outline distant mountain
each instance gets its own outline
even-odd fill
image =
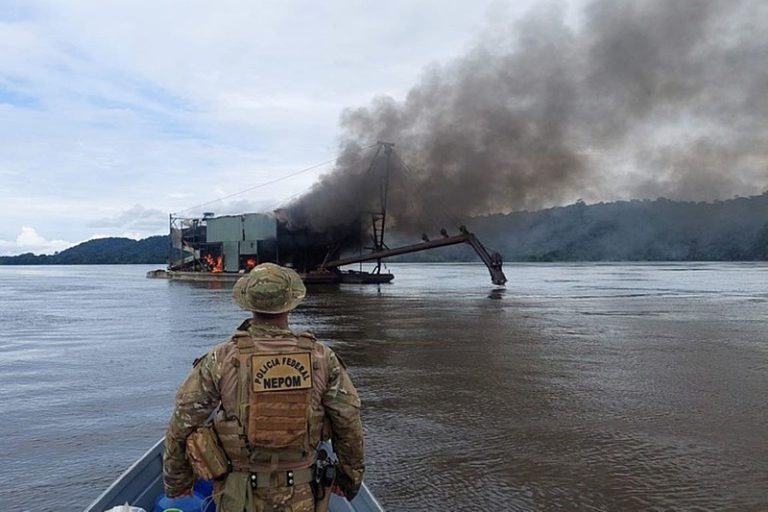
[[[711,202],[683,202],[664,199],[623,201],[588,205],[580,201],[572,205],[531,212],[527,211],[478,217],[468,220],[467,225],[489,249],[499,251],[506,261],[737,261],[768,260],[768,192],[758,196]],[[38,255],[28,254],[0,257],[0,264],[10,265],[47,264],[84,264],[163,263],[167,262],[168,236],[154,236],[139,241],[123,238],[107,238],[88,241],[53,255]],[[470,247],[461,245],[402,256],[395,261],[476,261],[477,257]],[[418,242],[414,236],[394,235],[387,237],[390,247]]]
[[[52,255],[35,255],[31,253],[27,253],[15,256],[0,256],[0,265],[30,265],[43,264],[47,265],[66,264],[136,264],[165,263],[167,259],[169,240],[167,236],[154,236],[137,241],[132,239],[112,237],[90,240]]]
[[[478,217],[468,220],[467,225],[489,249],[498,250],[506,261],[739,261],[768,260],[768,192],[758,196],[711,202],[683,202],[664,199],[623,201],[588,205],[580,201],[572,205],[531,212],[527,211]],[[457,246],[403,256],[399,261],[475,261],[477,257],[470,247]],[[413,238],[398,237],[389,241],[391,248],[402,242],[413,243]]]

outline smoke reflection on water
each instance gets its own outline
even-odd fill
[[[732,264],[676,265],[520,265],[508,268],[509,288],[492,289],[482,265],[392,265],[396,284],[377,287],[359,285],[314,289],[296,317],[297,328],[310,329],[333,345],[347,362],[364,400],[369,485],[389,510],[528,510],[767,509],[764,485],[768,471],[768,448],[765,443],[767,370],[766,265]],[[229,302],[229,289],[143,279],[145,267],[0,268],[0,317],[5,327],[0,335],[0,399],[4,405],[2,465],[7,479],[0,493],[3,510],[81,509],[161,435],[176,388],[194,359],[228,334],[243,316]]]

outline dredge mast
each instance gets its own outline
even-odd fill
[[[388,248],[384,241],[386,223],[391,159],[395,143],[378,141],[378,148],[369,168],[370,173],[383,148],[385,161],[385,169],[380,178],[380,211],[372,213],[372,239],[373,245],[370,253],[346,257],[328,261],[328,256],[318,270],[334,269],[349,264],[377,261],[372,273],[380,274],[384,258],[405,254],[413,253],[435,248],[456,245],[464,243],[470,245],[478,255],[488,269],[493,284],[501,286],[506,283],[507,279],[502,269],[503,262],[502,257],[497,251],[489,252],[476,236],[467,229],[463,224],[459,226],[460,235],[449,236],[445,227],[440,231],[442,238],[431,241],[426,234],[421,235],[423,242],[395,248]]]

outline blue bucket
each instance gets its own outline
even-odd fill
[[[206,480],[198,479],[195,483],[193,491],[204,499],[205,505],[202,512],[216,512],[216,507],[213,498],[213,480]]]
[[[195,492],[193,492],[192,495],[169,498],[164,494],[158,497],[155,503],[154,512],[204,512],[204,498]]]

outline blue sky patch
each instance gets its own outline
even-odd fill
[[[35,96],[19,91],[3,85],[0,85],[0,104],[11,105],[20,108],[35,109],[39,109],[41,105],[40,99]]]

